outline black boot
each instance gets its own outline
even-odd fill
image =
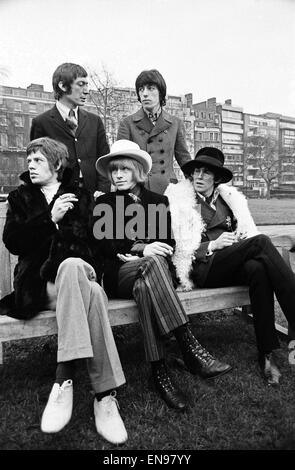
[[[281,374],[277,365],[274,359],[274,357],[272,353],[271,352],[267,354],[260,354],[258,360],[263,376],[265,379],[268,385],[272,386],[276,386],[279,385],[279,381],[281,376]]]
[[[232,368],[231,366],[216,359],[199,343],[187,324],[175,329],[174,333],[182,353],[185,364],[189,371],[193,374],[198,374],[202,377],[207,379],[219,376],[229,372]]]
[[[152,374],[154,382],[155,387],[159,393],[162,398],[166,403],[170,407],[176,409],[180,411],[184,411],[187,405],[185,400],[183,396],[179,390],[175,386],[172,382],[168,372],[168,370],[164,361],[160,360],[151,363],[152,367]]]

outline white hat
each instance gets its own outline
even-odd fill
[[[112,159],[119,156],[132,158],[142,164],[145,174],[149,173],[152,167],[152,160],[149,154],[145,151],[140,149],[139,145],[134,142],[127,140],[123,139],[115,142],[111,147],[110,153],[109,153],[98,158],[96,162],[96,168],[99,173],[106,177],[108,176],[107,169],[109,164]]]

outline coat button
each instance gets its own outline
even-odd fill
[[[147,142],[148,144],[152,143],[152,138],[148,138]]]
[[[163,142],[163,138],[159,138],[159,142]]]
[[[79,164],[81,163],[81,159],[79,157],[77,160]]]
[[[166,130],[164,130],[164,132],[166,135],[168,131]]]
[[[76,143],[78,140],[76,137],[75,139],[74,139]]]
[[[160,152],[162,155],[164,153],[164,149],[161,149]]]
[[[165,174],[165,170],[161,170],[161,174]]]
[[[163,160],[161,160],[160,163],[163,164],[166,162]]]

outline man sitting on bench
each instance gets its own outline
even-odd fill
[[[224,167],[224,155],[220,150],[212,147],[206,147],[199,150],[193,160],[183,165],[182,169],[188,179],[175,185],[169,185],[165,193],[169,199],[174,237],[176,241],[176,247],[173,259],[178,276],[184,289],[189,290],[195,286],[202,287],[222,287],[238,285],[248,285],[259,355],[259,362],[268,385],[279,384],[280,373],[271,352],[279,346],[275,328],[274,292],[292,329],[295,325],[295,277],[268,237],[259,233],[249,211],[246,199],[236,188],[221,183],[228,183],[233,176],[230,170]]]
[[[127,441],[126,430],[118,410],[115,389],[126,382],[125,380],[108,317],[107,297],[103,289],[96,281],[99,275],[99,270],[95,263],[91,248],[92,242],[92,203],[90,194],[84,189],[70,183],[72,170],[67,167],[69,159],[66,145],[46,137],[33,140],[27,147],[28,170],[20,176],[24,183],[9,194],[7,215],[3,236],[4,243],[10,252],[19,256],[14,279],[14,292],[0,300],[0,313],[26,320],[36,315],[42,310],[50,308],[56,310],[58,334],[58,344],[56,377],[41,422],[42,431],[48,433],[58,432],[69,422],[72,413],[74,372],[76,360],[86,358],[91,385],[95,393],[94,406],[95,423],[98,433],[111,443],[118,444]]]

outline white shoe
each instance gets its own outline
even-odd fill
[[[117,392],[113,391],[110,395],[105,397],[99,401],[95,398],[94,403],[94,409],[95,423],[97,431],[102,437],[111,443],[116,444],[122,444],[127,441],[128,435],[125,427],[121,417],[118,410],[119,407],[118,402],[115,397]]]
[[[43,413],[41,423],[41,430],[45,433],[54,433],[58,432],[63,429],[70,420],[71,419],[73,403],[73,384],[72,380],[68,380],[63,382],[61,386],[57,383],[54,384],[48,399],[48,401]]]

